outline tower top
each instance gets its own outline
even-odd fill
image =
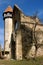
[[[5,20],[7,18],[12,18],[12,16],[13,10],[11,6],[8,6],[5,10],[3,14],[3,19]]]
[[[13,10],[11,6],[8,6],[5,10],[4,12],[13,12]]]

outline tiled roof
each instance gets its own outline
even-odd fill
[[[9,7],[3,12],[13,12],[13,10],[11,6],[7,6]]]

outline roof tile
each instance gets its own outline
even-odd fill
[[[11,6],[8,6],[7,10],[6,8],[4,12],[13,12],[13,10]]]

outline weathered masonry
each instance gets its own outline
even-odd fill
[[[4,23],[4,56],[8,59],[12,59],[10,58],[14,59],[21,60],[24,58],[29,59],[27,58],[33,57],[37,56],[35,57],[39,56],[43,56],[43,26],[40,22],[40,21],[37,17],[33,16],[35,17],[31,16],[28,16],[24,15],[20,8],[16,5],[15,4],[13,10],[9,5],[8,8],[4,11],[3,15]]]

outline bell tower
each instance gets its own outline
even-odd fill
[[[4,53],[7,58],[11,58],[11,45],[10,42],[11,44],[11,40],[12,28],[12,21],[13,23],[12,18],[13,8],[12,10],[11,6],[7,6],[9,7],[4,11],[3,15],[4,23],[4,50],[5,52]]]

